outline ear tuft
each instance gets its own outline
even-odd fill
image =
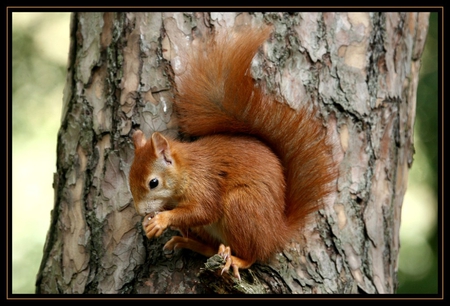
[[[151,137],[153,147],[157,155],[161,154],[161,152],[165,151],[170,148],[167,140],[163,135],[158,132],[154,132]]]
[[[136,130],[133,134],[133,136],[132,136],[135,148],[139,148],[143,147],[146,143],[146,139],[144,133],[140,130]]]
[[[164,158],[167,164],[172,164],[172,160],[171,155],[169,142],[167,140],[163,135],[158,132],[154,132],[151,137],[152,145],[154,149],[156,156]]]

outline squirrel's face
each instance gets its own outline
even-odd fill
[[[135,148],[135,157],[130,169],[129,180],[130,188],[133,198],[136,211],[141,215],[158,212],[172,208],[173,204],[173,199],[176,187],[176,178],[173,160],[171,159],[169,145],[166,139],[160,133],[153,133],[151,141],[146,141],[141,131],[136,131],[133,137]]]
[[[144,178],[140,178],[138,184],[134,184],[130,183],[131,190],[133,197],[136,210],[140,215],[145,215],[150,213],[159,212],[169,209],[172,205],[174,193],[170,186],[173,185],[172,180],[163,173],[152,172]]]

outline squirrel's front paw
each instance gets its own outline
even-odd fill
[[[159,236],[163,233],[166,228],[170,226],[170,213],[168,212],[162,212],[160,213],[150,214],[146,215],[143,221],[143,227],[147,237],[150,239],[154,237],[158,237]]]

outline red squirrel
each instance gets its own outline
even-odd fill
[[[268,94],[252,77],[250,71],[252,60],[261,44],[270,36],[271,28],[245,30],[235,35],[223,36],[217,35],[203,41],[187,56],[187,70],[175,78],[177,92],[174,103],[181,134],[199,138],[191,142],[172,139],[156,132],[147,140],[142,131],[136,130],[133,135],[135,155],[129,174],[129,183],[137,212],[145,217],[143,223],[146,236],[150,239],[159,236],[169,227],[178,229],[183,236],[174,236],[164,246],[164,250],[189,249],[209,257],[217,253],[224,257],[226,263],[222,273],[231,267],[235,276],[240,279],[239,269],[248,269],[255,261],[265,262],[276,252],[281,250],[305,225],[308,215],[320,208],[323,198],[332,192],[337,173],[332,154],[332,146],[327,139],[325,128],[312,107],[303,106],[297,111]]]

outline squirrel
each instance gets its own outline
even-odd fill
[[[277,251],[281,251],[292,238],[306,225],[308,216],[321,207],[323,199],[333,191],[333,183],[337,177],[337,168],[332,156],[333,146],[326,135],[326,131],[314,108],[303,106],[296,110],[265,92],[263,87],[254,80],[250,71],[253,58],[272,31],[270,27],[259,29],[247,29],[235,35],[216,35],[204,40],[187,55],[187,68],[185,72],[175,77],[176,91],[174,106],[181,134],[196,139],[192,141],[184,141],[164,136],[159,132],[154,132],[148,140],[139,128],[132,135],[135,152],[129,175],[129,185],[137,212],[144,216],[143,227],[147,238],[159,237],[168,227],[178,229],[183,236],[173,236],[164,246],[164,250],[170,251],[185,248],[209,257],[219,253],[226,261],[221,273],[232,268],[234,276],[240,280],[239,269],[246,269],[256,262],[267,262]]]

